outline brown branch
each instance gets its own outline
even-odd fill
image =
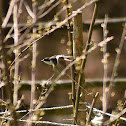
[[[73,29],[71,24],[71,20],[68,20],[67,24],[68,36],[68,42],[72,43],[70,45],[69,52],[68,52],[70,56],[71,54],[73,57],[73,44],[72,33]],[[76,94],[75,85],[75,81],[74,82],[73,80],[76,80],[75,79],[75,73],[74,75],[75,68],[74,64],[70,69],[71,70],[71,74],[72,78],[73,79],[72,81],[72,95],[73,109],[74,111],[75,103]],[[68,18],[71,14],[70,8],[68,6],[67,8],[66,17]],[[67,6],[69,4],[69,0],[66,0],[65,5]]]
[[[85,52],[87,52],[88,51],[90,47],[90,43],[93,29],[94,24],[96,17],[98,6],[98,2],[96,2],[95,5],[93,15],[92,20],[89,31],[87,44],[86,45]],[[84,70],[87,58],[87,55],[85,55],[85,57],[82,61],[82,63],[81,68],[82,72],[83,73],[79,74],[78,81],[78,85],[82,83],[86,83],[84,81],[84,76],[83,78],[84,74],[83,70],[84,72]],[[75,111],[75,116],[74,114],[75,118],[75,123],[77,120],[77,115],[79,103],[80,91],[81,90],[79,85],[77,88],[76,98]],[[85,118],[85,120],[84,123],[86,120]]]
[[[88,39],[86,45],[85,51],[86,53],[89,49],[91,44],[91,38],[92,34],[95,21],[98,9],[99,1],[98,1],[94,3],[96,4],[95,5],[93,14],[90,26],[88,34]],[[86,57],[83,61],[83,62],[82,66],[83,64],[82,69],[86,68],[85,67],[86,62],[87,58],[87,55],[85,55]]]
[[[88,126],[89,123],[91,119],[91,115],[93,110],[93,108],[99,95],[99,92],[97,92],[93,99],[89,113],[86,124],[86,126]]]
[[[73,55],[75,58],[82,55],[83,47],[83,32],[82,17],[82,12],[78,13],[73,19]],[[82,60],[81,60],[75,64],[75,81],[78,82],[77,84],[76,97],[75,102],[75,106],[73,114],[74,120],[73,119],[73,124],[77,124],[77,122],[82,122],[83,120],[83,119],[79,117],[78,119],[78,108],[79,104],[80,96],[81,87],[84,82],[84,75],[83,77],[84,73],[81,71],[80,67],[81,69],[81,64]],[[79,78],[78,78],[80,75],[81,73],[81,81],[78,81]],[[86,115],[84,114],[83,117],[86,121]],[[82,112],[84,113],[85,113],[86,112]],[[81,116],[82,118],[82,115]]]
[[[6,87],[5,85],[6,89],[7,97],[9,100],[10,101],[8,105],[8,108],[11,113],[14,120],[9,122],[11,122],[11,124],[9,125],[18,126],[16,119],[17,119],[15,110],[13,106],[13,90],[12,92],[13,87],[10,75],[10,72],[8,68],[8,65],[7,56],[8,58],[5,47],[5,43],[3,42],[4,40],[4,31],[1,26],[2,24],[2,17],[0,17],[0,29],[1,37],[0,35],[1,39],[2,53],[2,60],[4,64],[5,68],[3,69],[4,75],[4,80],[6,83]]]

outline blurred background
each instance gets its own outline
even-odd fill
[[[36,76],[36,80],[47,80],[53,73],[52,68],[40,61],[44,58],[49,57],[55,55],[68,55],[68,50],[69,48],[67,31],[66,27],[62,27],[62,28],[56,30],[52,33],[44,37],[37,42],[37,57]],[[106,14],[107,14],[110,19],[113,18],[125,18],[126,20],[126,1],[124,0],[100,0],[100,2],[97,16],[96,20],[103,19],[103,21]],[[115,59],[116,53],[115,49],[119,47],[120,42],[124,24],[124,22],[118,23],[108,23],[108,28],[107,26],[108,32],[109,30],[108,36],[114,36],[114,39],[110,42],[109,43],[107,47],[107,51],[111,54],[110,55],[108,59],[108,77],[111,77],[113,66]],[[103,78],[103,65],[101,61],[103,58],[102,50],[101,52],[99,47],[96,50],[89,54],[87,60],[85,70],[85,78],[87,79],[91,78],[89,79]],[[51,93],[47,100],[46,107],[64,105],[71,104],[71,101],[69,99],[68,93],[71,92],[71,88],[63,90],[59,89]],[[31,53],[31,49],[29,49],[22,55],[24,55],[28,53],[31,55],[21,63],[20,66],[21,79],[25,81],[26,80],[31,80],[31,64],[32,58]],[[126,76],[126,66],[125,68],[126,60],[126,44],[125,44],[121,55],[120,64],[118,68],[118,75],[117,77],[121,78],[125,78]],[[101,25],[96,25],[93,31],[93,33],[92,40],[96,43],[97,43],[103,40],[103,31]],[[56,7],[49,13],[40,20],[38,20],[38,23],[44,22],[48,22],[53,19],[54,15],[58,12],[63,8],[64,4],[60,4]],[[91,21],[92,16],[94,7],[94,3],[88,7],[84,9],[83,9],[82,13],[83,17],[83,24],[87,21]],[[125,89],[125,87],[124,86],[122,90],[121,86],[116,93],[115,98],[111,101],[110,106],[110,108],[114,108],[117,104],[117,100],[123,97]],[[76,10],[84,4],[85,3],[90,1],[88,0],[77,0],[76,2],[72,4],[71,12]],[[19,23],[23,24],[27,23],[28,15],[26,10],[24,9],[21,14],[19,21]],[[30,100],[29,101],[30,93],[30,92],[24,90],[20,93],[25,95],[25,100],[24,100],[26,104],[29,104]],[[88,92],[92,92],[94,93],[98,91],[100,92],[100,98],[102,95],[102,87],[92,87],[94,88],[89,88]],[[86,29],[84,26],[83,39],[84,45],[86,44],[88,37],[88,26]],[[4,14],[6,14],[9,4],[9,0],[4,0],[2,2],[4,9]],[[65,11],[59,15],[59,20],[57,21],[63,21],[66,17],[66,13]],[[102,99],[98,98],[100,99],[97,102],[96,107],[100,108],[101,110],[102,106]],[[36,0],[37,4],[37,6],[41,5],[45,1]],[[91,103],[93,99],[88,96],[86,97],[87,101],[87,102]],[[60,118],[61,117],[57,114],[54,120],[58,117],[59,117],[57,120],[60,122],[60,119],[64,118],[65,117]],[[31,0],[24,0],[27,1],[28,5],[31,6]],[[43,11],[45,11],[50,8],[48,7]],[[11,23],[13,19],[11,17],[10,21]],[[56,0],[53,4],[57,2],[59,0]],[[11,57],[12,57],[13,60],[13,54]],[[49,116],[46,118],[49,119]],[[68,114],[67,116],[64,116],[67,118]],[[13,42],[12,40],[9,41]],[[69,78],[64,78],[67,79]]]

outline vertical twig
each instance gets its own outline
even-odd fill
[[[72,32],[71,34],[72,31],[71,20],[68,20],[67,23],[68,37],[68,42],[72,43],[71,44],[70,51],[70,55],[73,55],[73,49],[72,36]],[[66,18],[68,18],[71,14],[70,8],[67,7]],[[66,3],[66,7],[69,3],[69,0],[66,0],[65,5]]]
[[[104,70],[104,74],[103,77],[104,75],[103,80],[103,99],[102,103],[103,111],[105,114],[107,107],[107,98],[106,91],[107,77],[107,67],[108,59],[107,61],[108,56],[107,49],[107,44],[106,42],[103,46],[103,60],[102,61]],[[108,17],[109,16],[105,15],[105,18],[103,26],[103,40],[106,40],[108,32],[107,29],[107,23]]]
[[[75,72],[75,66],[74,65],[69,69],[71,70],[72,82],[72,95],[73,109],[74,111],[75,103],[76,94],[75,85],[75,81],[72,80],[75,80],[75,75],[74,70]],[[72,32],[73,29],[71,25],[71,20],[68,20],[67,24],[68,36],[68,42],[72,43],[70,45],[70,50],[69,48],[70,55],[74,56],[73,55],[73,45]],[[68,18],[71,14],[70,8],[67,8],[67,15],[66,13],[67,17]],[[68,5],[69,4],[69,0],[66,0],[66,3],[64,4]]]
[[[4,76],[3,78],[5,78],[2,80],[6,82],[6,87],[5,85],[6,89],[6,98],[7,98],[9,102],[8,107],[9,112],[11,113],[12,117],[14,120],[9,122],[9,126],[13,125],[14,126],[18,126],[17,120],[15,119],[17,119],[15,110],[13,106],[13,89],[12,82],[10,78],[10,72],[8,68],[9,68],[8,65],[8,60],[7,62],[8,54],[7,56],[4,40],[4,32],[5,32],[3,28],[2,27],[2,23],[3,13],[2,15],[3,11],[3,9],[4,8],[0,7],[1,12],[0,17],[0,33],[1,33],[0,37],[2,50],[1,53],[2,51],[1,55],[4,66],[3,70]],[[0,5],[2,5],[1,2],[0,0]]]
[[[9,30],[4,40],[5,43],[8,39],[9,39],[12,32],[13,32],[14,26],[13,24],[10,30]],[[24,0],[20,0],[18,11],[18,19],[20,17],[20,13],[22,9],[22,5]]]
[[[30,111],[32,111],[33,107],[34,109],[35,99],[35,83],[36,77],[35,79],[36,73],[35,75],[36,67],[36,61],[37,53],[36,55],[37,49],[37,43],[33,43],[32,58],[32,72],[31,79],[32,77],[31,91],[31,96],[30,107]],[[35,17],[33,19],[34,24],[36,21],[36,2],[35,0],[32,4],[33,12]],[[33,114],[31,113],[30,113],[29,117],[30,121],[29,126],[33,125],[32,124],[32,122],[31,124]],[[33,26],[33,40],[35,38],[36,30],[35,26],[34,28]]]
[[[93,28],[94,27],[95,19],[96,19],[96,16],[98,11],[99,1],[97,1],[95,2],[94,11],[93,11],[93,16],[92,16],[91,24],[90,24],[89,32],[88,32],[88,40],[87,39],[86,48],[85,48],[85,52],[87,52],[90,49],[90,45],[91,45],[91,36],[92,36]],[[85,58],[83,59],[81,68],[82,68],[83,71],[85,69],[86,60],[87,60],[87,55],[85,55]],[[81,76],[81,75],[80,75]],[[80,78],[81,78],[81,77]]]
[[[86,45],[85,51],[86,53],[89,49],[91,44],[91,38],[92,34],[95,21],[98,9],[99,1],[98,1],[94,3],[96,4],[95,5],[92,18],[89,30],[88,35],[88,39]],[[84,56],[86,56],[83,61],[83,65],[82,67],[84,70],[86,62],[87,58],[87,55]]]
[[[114,66],[113,69],[112,75],[110,81],[110,86],[114,85],[113,84],[113,81],[115,78],[117,74],[116,74],[118,66],[119,66],[119,61],[122,49],[124,45],[126,32],[126,22],[123,29],[123,31],[121,39],[119,46],[118,50],[117,48],[116,51],[117,53]]]
[[[73,19],[73,55],[74,57],[78,57],[78,56],[82,55],[83,47],[83,32],[82,17],[82,12],[78,13]],[[82,118],[77,119],[78,109],[80,97],[80,89],[82,88],[80,88],[84,82],[82,81],[80,81],[77,86],[76,96],[75,105],[75,106],[73,114],[74,119],[73,123],[76,124],[78,123],[76,122],[84,121],[80,119]],[[79,82],[78,81],[79,78],[78,78],[80,74],[83,74],[84,75],[81,69],[81,64],[82,62],[80,61],[76,63],[75,66],[75,74],[76,72],[75,78],[75,82]],[[84,76],[80,76],[83,77],[80,79],[84,78]]]
[[[16,106],[18,99],[18,82],[19,68],[19,59],[18,57],[15,63],[14,70],[14,89],[13,100],[13,104]],[[13,14],[14,28],[14,46],[16,47],[18,44],[18,9],[17,2],[15,2],[14,9],[13,10]],[[19,52],[18,48],[15,48],[14,52],[15,54],[15,58],[18,56]]]
[[[118,50],[117,48],[116,51],[117,53],[114,65],[112,75],[110,79],[109,91],[107,97],[107,102],[109,102],[109,101],[111,98],[110,99],[111,95],[111,91],[114,85],[114,83],[113,82],[117,74],[117,69],[119,65],[120,60],[119,62],[120,58],[122,49],[124,45],[126,32],[126,23],[125,23],[122,34],[121,40],[119,46]]]

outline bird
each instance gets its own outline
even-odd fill
[[[60,73],[66,66],[66,61],[72,61],[73,59],[73,57],[71,56],[57,55],[53,55],[55,56],[47,57],[41,60],[43,62],[46,64],[47,64],[53,67],[54,72],[56,73]]]

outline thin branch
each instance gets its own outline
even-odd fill
[[[122,34],[121,40],[119,46],[118,50],[117,48],[116,51],[117,53],[114,65],[113,70],[110,81],[109,90],[107,97],[108,103],[111,98],[111,91],[114,85],[114,80],[117,75],[117,69],[119,65],[121,53],[122,49],[124,45],[126,32],[126,23],[125,23]]]
[[[5,28],[13,12],[14,5],[16,1],[15,0],[11,0],[11,2],[6,16],[2,24],[2,28]]]
[[[37,14],[38,19],[39,18],[42,18],[46,15],[57,6],[62,2],[59,0],[46,11],[42,14],[40,15],[41,14]]]
[[[97,13],[99,4],[99,1],[97,1],[96,0],[95,5],[92,18],[89,30],[88,35],[88,39],[86,45],[85,52],[88,51],[91,45],[91,38],[93,30],[94,25],[96,18]],[[84,70],[87,58],[87,54],[86,56],[85,54],[86,57],[83,61],[83,63],[82,66],[83,64],[82,69]]]
[[[43,108],[37,110],[39,111],[46,111],[59,110],[69,109],[73,107],[73,105],[65,105],[67,106],[54,107],[48,108]],[[18,110],[20,111],[16,111],[16,113],[23,113],[28,111],[26,110]],[[0,115],[5,114],[7,114],[7,112],[0,112]],[[34,108],[32,111],[36,111]],[[30,111],[32,110],[27,110]]]
[[[35,98],[35,77],[36,73],[35,75],[36,67],[36,61],[37,53],[36,55],[37,51],[37,46],[35,42],[33,45],[33,51],[32,64],[32,82],[31,95],[31,107],[29,108],[33,109],[33,107],[35,100],[34,102]],[[33,104],[33,105],[32,106],[32,104]]]
[[[120,18],[109,18],[107,22],[108,25],[114,24],[118,25],[118,23],[121,24],[126,22],[126,18],[124,17]],[[96,19],[95,22],[94,26],[100,26],[101,28],[101,24],[105,23],[104,22],[104,19]],[[86,27],[90,25],[91,23],[91,21],[84,21],[83,23],[83,27]],[[44,27],[47,26],[48,23],[46,22],[38,22],[40,23],[36,23],[35,26],[39,26],[41,23]],[[24,27],[29,25],[27,24],[25,24],[21,23],[17,25],[20,27]],[[12,27],[13,24],[12,23],[8,23],[6,27],[6,28],[11,27]],[[55,22],[51,25],[53,26],[57,26],[55,25],[60,23],[61,22]],[[60,28],[65,28],[66,25],[62,25],[65,26]]]
[[[107,70],[108,58],[107,60],[108,56],[107,50],[107,46],[108,45],[104,44],[103,49],[103,58],[102,62],[104,66],[102,67],[104,67],[104,71],[103,84],[103,102],[102,100],[103,111],[106,112],[107,108],[107,98],[106,89],[107,85],[106,87],[107,83]],[[105,40],[107,37],[108,32],[107,29],[107,24],[108,18],[106,14],[105,19],[103,26],[103,39]]]
[[[15,63],[14,74],[14,89],[13,100],[13,104],[16,106],[18,99],[18,82],[19,68],[19,59],[18,57]],[[14,28],[14,45],[17,46],[18,44],[18,33],[19,35],[18,30],[18,9],[17,2],[15,2],[14,9],[13,10],[13,14]],[[18,48],[15,48],[14,53],[15,53],[15,57],[17,57],[19,52]]]
[[[44,9],[49,5],[50,5],[54,2],[56,1],[54,0],[49,1],[51,0],[45,0],[43,4],[37,8],[39,9],[37,10],[42,10],[44,7]]]
[[[94,106],[99,95],[98,91],[95,95],[95,97],[93,99],[91,107],[89,113],[86,124],[86,126],[88,126],[89,123],[91,119],[91,116]]]
[[[126,32],[126,22],[123,29],[123,31],[121,39],[119,46],[120,47],[116,49],[117,54],[116,57],[114,65],[112,74],[111,79],[110,86],[112,86],[113,85],[113,81],[117,74],[116,71],[117,73],[117,69],[119,65],[119,61],[121,54],[122,49],[124,45]]]
[[[48,108],[43,108],[37,110],[39,111],[46,111],[59,110],[69,109],[73,107],[73,105],[65,105],[67,106],[54,107]],[[96,108],[92,107],[93,108],[93,112],[96,116],[98,112],[99,113],[104,114],[111,117],[116,118],[116,115],[111,114],[109,113],[105,113],[101,110],[99,110]],[[27,110],[19,110],[20,111],[16,111],[16,113],[23,113],[27,112]],[[7,111],[3,112],[0,112],[0,115],[6,114],[7,115],[11,114]],[[86,105],[86,107],[88,110],[91,109],[91,106],[90,105]],[[126,118],[122,117],[120,117],[121,120],[126,121]],[[81,109],[78,111],[85,111],[85,109]],[[0,116],[0,118],[6,119],[6,117],[4,117]],[[85,102],[80,102],[80,104],[85,104]],[[36,111],[34,109],[31,111]],[[28,110],[28,112],[29,111],[31,110]],[[20,120],[22,120],[21,118]]]
[[[93,87],[91,86],[96,87],[99,86],[97,87],[102,87],[103,83],[103,79],[102,78],[98,78],[96,79],[87,79],[85,80],[86,84],[86,87]],[[63,88],[67,87],[65,88],[71,88],[71,84],[72,80],[71,79],[69,80],[59,80],[57,81],[55,86],[58,88],[58,87]],[[52,76],[50,79],[41,81],[36,81],[35,84],[37,85],[41,85],[43,88],[45,85],[46,83],[49,88],[53,83],[51,80],[52,77],[54,76]],[[116,84],[120,83],[120,85],[122,85],[126,83],[126,79],[124,78],[116,78],[118,79],[114,79],[114,83]],[[20,81],[20,85],[31,85],[32,81]],[[110,78],[107,78],[107,84],[111,83],[110,82]]]
[[[31,99],[30,104],[30,113],[33,109],[35,104],[35,90],[36,86],[35,88],[36,74],[36,65],[37,51],[37,43],[35,43],[33,44],[32,57],[32,72],[31,79],[32,77],[31,91],[31,97],[30,101]],[[33,18],[33,22],[36,22],[36,6],[35,2],[32,2],[32,4],[33,12],[35,16]],[[33,119],[33,115],[31,112],[29,115],[29,120],[28,125],[31,126],[32,126],[32,123],[31,123]],[[36,30],[35,26],[33,29],[33,40],[35,38]]]
[[[37,124],[42,124],[50,126],[79,126],[81,125],[76,125],[68,124],[60,123],[48,121],[32,121],[32,123]],[[21,122],[27,122],[27,120],[18,120]]]
[[[126,22],[126,18],[124,17],[119,18],[121,17],[117,18],[109,18],[107,22],[107,24],[110,24],[108,25],[113,24],[119,24],[117,23],[121,24]],[[102,25],[100,24],[104,23],[104,19],[97,19],[95,22],[96,27],[98,25]],[[90,21],[86,21],[84,22],[85,26],[87,24],[88,25],[92,22]]]
[[[68,17],[72,14],[68,12],[71,12],[69,11],[67,10],[69,9],[70,10],[71,7],[72,9],[72,5],[70,5],[77,1],[78,0],[72,0],[71,3],[69,3],[64,6],[61,10],[56,13],[56,15],[55,15],[53,20],[56,21],[57,21],[59,15],[65,11],[63,10],[66,10],[68,14],[67,17]],[[72,21],[68,20],[69,23]],[[66,1],[66,3],[67,3],[67,0]]]
[[[124,109],[119,113],[111,117],[110,118],[109,120],[104,123],[104,125],[108,125],[113,122],[120,118],[121,118],[122,115],[126,113],[126,108]],[[125,121],[126,121],[126,120],[125,119]]]
[[[27,11],[30,16],[34,19],[35,17],[35,15],[30,8],[26,1],[24,1],[24,4]]]
[[[44,11],[46,8],[47,7],[52,4],[55,0],[50,0],[52,1],[48,0],[44,0],[43,4],[40,6],[38,8],[39,11],[37,15],[41,15]]]

